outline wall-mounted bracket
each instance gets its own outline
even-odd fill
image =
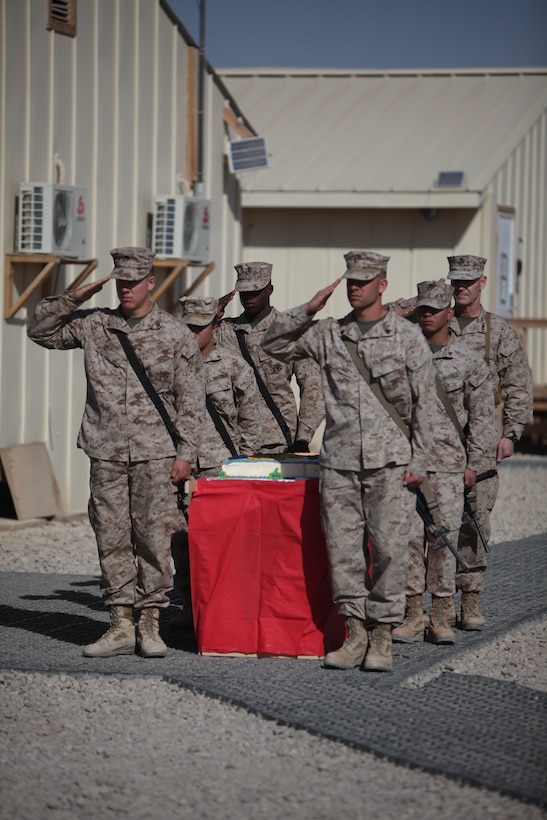
[[[166,293],[167,308],[168,312],[173,313],[177,305],[173,296],[173,286],[178,277],[188,268],[204,268],[195,280],[187,286],[181,296],[189,296],[204,280],[214,268],[214,262],[201,263],[199,262],[191,262],[178,258],[170,258],[160,259],[156,258],[154,261],[154,272],[157,269],[168,269],[167,275],[153,293],[152,298],[156,302]]]
[[[62,264],[84,266],[83,270],[67,288],[71,290],[79,286],[92,272],[98,265],[98,259],[81,259],[69,257],[64,257],[51,254],[5,254],[4,294],[4,318],[9,319],[14,317],[38,288],[43,287],[46,291],[51,275]],[[15,269],[17,265],[40,265],[39,269],[32,281],[14,302]]]

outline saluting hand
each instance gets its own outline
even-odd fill
[[[93,297],[97,292],[101,291],[106,282],[110,281],[110,277],[109,275],[94,282],[85,284],[72,291],[72,294],[76,300],[83,303]]]
[[[338,277],[333,283],[318,291],[312,299],[303,306],[303,310],[309,315],[312,315],[324,308],[330,297],[342,279]]]
[[[231,292],[219,298],[219,306],[217,315],[220,320],[224,315],[226,307],[229,303],[234,298],[236,291],[232,290]]]

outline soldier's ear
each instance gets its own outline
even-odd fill
[[[447,316],[448,321],[451,321],[454,316],[454,308],[449,306]]]
[[[487,277],[486,275],[482,275],[480,281],[480,286],[479,284],[480,290],[483,290],[485,287],[487,283]]]

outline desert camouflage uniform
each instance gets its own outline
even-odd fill
[[[241,356],[236,330],[243,330],[247,346],[258,371],[287,424],[293,440],[301,440],[309,443],[324,417],[324,407],[320,375],[316,364],[312,361],[304,361],[294,362],[287,360],[280,362],[268,355],[261,346],[261,342],[269,327],[280,314],[277,309],[272,308],[269,314],[253,326],[242,313],[237,319],[226,319],[222,321],[217,333],[217,344],[226,346]],[[264,452],[279,453],[287,450],[287,443],[278,423],[259,393],[262,424],[262,437],[260,451]],[[291,379],[294,374],[300,391],[300,404],[298,413],[295,397],[291,385]]]
[[[173,488],[169,479],[174,456],[174,445],[164,424],[133,370],[113,330],[118,329],[128,334],[136,353],[182,437],[176,456],[195,465],[197,453],[197,432],[205,414],[202,358],[194,336],[174,318],[156,306],[131,329],[119,309],[78,309],[81,305],[68,291],[59,296],[42,299],[29,323],[28,336],[44,347],[56,349],[83,348],[87,381],[87,397],[77,443],[91,459],[89,516],[97,538],[105,604],[165,607],[170,603],[166,594],[172,587],[170,536],[181,525]]]
[[[224,424],[237,452],[245,454],[256,453],[260,448],[262,435],[260,419],[257,419],[257,407],[259,400],[259,393],[252,367],[227,348],[217,347],[204,358],[204,369],[207,395],[211,398]],[[198,456],[198,477],[205,471],[218,470],[225,459],[230,458],[231,454],[214,425],[212,418],[207,412],[201,429]]]
[[[429,480],[439,506],[439,514],[449,530],[447,536],[456,547],[462,519],[464,496],[463,474],[466,467],[479,472],[484,459],[496,443],[496,414],[490,374],[485,362],[460,340],[452,336],[448,344],[432,354],[435,368],[455,411],[461,427],[466,433],[466,449],[462,443],[460,437],[441,400],[437,396],[437,425],[433,433]],[[454,595],[456,565],[455,558],[445,545],[438,550],[427,544],[423,522],[415,513],[409,543],[409,571],[407,596],[420,595],[426,590],[438,597],[448,597]]]
[[[502,436],[519,441],[525,426],[532,420],[533,406],[533,386],[528,362],[518,335],[508,322],[494,314],[490,314],[490,343],[487,351],[487,318],[485,310],[481,308],[481,314],[461,329],[456,316],[449,322],[451,331],[487,362],[490,370],[497,405],[502,397],[504,401],[502,416]],[[466,592],[481,592],[484,587],[484,571],[487,565],[486,557],[482,543],[473,525],[468,523],[462,526],[459,536],[458,549],[463,558],[474,571],[467,573],[456,573],[456,587]],[[497,476],[476,485],[477,514],[487,542],[491,534],[490,515],[496,500],[499,482]],[[478,472],[483,472],[496,467],[497,439],[482,461]]]
[[[298,307],[277,316],[262,344],[269,354],[290,361],[311,357],[320,365],[326,409],[326,424],[321,453],[321,480],[322,522],[328,548],[334,597],[341,615],[364,619],[365,615],[376,622],[393,623],[402,620],[406,591],[408,523],[415,501],[414,495],[402,486],[405,469],[424,476],[428,468],[430,431],[436,425],[432,357],[421,331],[391,311],[363,336],[351,313],[341,320],[330,319],[314,321]],[[357,351],[378,382],[388,401],[392,403],[412,431],[411,443],[373,394],[353,362],[343,341],[344,336],[357,342]],[[367,541],[365,527],[372,551],[372,579],[367,577]]]

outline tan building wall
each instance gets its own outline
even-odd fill
[[[47,3],[34,0],[0,0],[0,250],[3,256],[14,252],[15,206],[20,182],[59,182],[54,157],[61,160],[66,183],[87,188],[87,255],[99,259],[93,279],[111,270],[110,248],[122,245],[145,245],[149,239],[149,218],[155,194],[180,194],[177,177],[189,178],[188,140],[190,111],[188,99],[189,60],[196,62],[196,51],[158,0],[77,0],[77,36],[71,37],[45,30]],[[46,441],[66,509],[85,509],[88,495],[88,462],[75,445],[86,393],[81,352],[46,352],[26,338],[26,318],[43,292],[39,290],[12,319],[3,319],[0,334],[0,448],[35,441]],[[227,133],[222,117],[226,95],[217,77],[209,71],[205,82],[204,197],[211,199],[211,259],[216,267],[197,293],[224,293],[231,285],[230,269],[241,255],[239,180],[226,171],[223,150]],[[61,266],[51,280],[51,292],[59,292],[81,272],[81,267]],[[13,298],[17,298],[40,269],[35,266],[17,265]],[[115,305],[115,287],[108,285],[93,304]],[[0,289],[0,305],[4,317],[4,289]],[[193,280],[201,270],[196,268],[190,276]]]

